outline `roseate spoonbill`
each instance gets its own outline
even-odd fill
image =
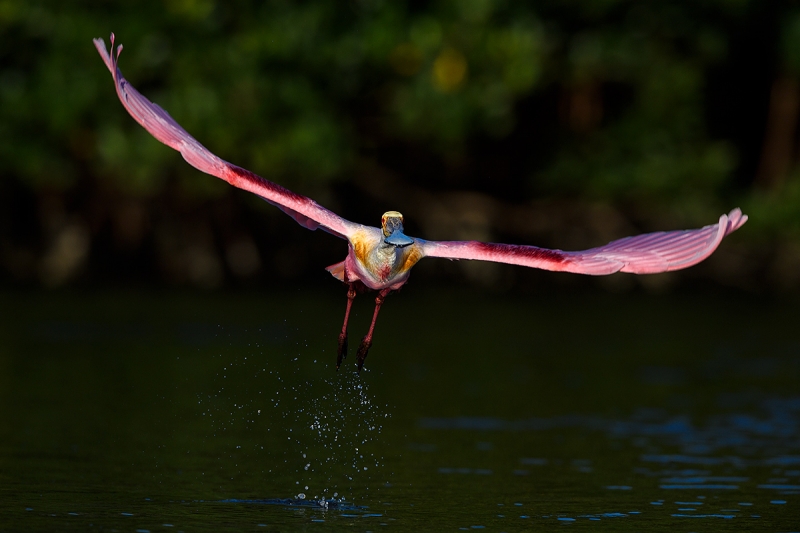
[[[691,230],[657,232],[619,239],[603,246],[583,251],[550,250],[533,246],[489,243],[473,241],[429,241],[404,235],[403,215],[395,210],[383,214],[380,228],[366,226],[348,221],[305,197],[217,157],[186,132],[167,112],[144,97],[125,80],[117,66],[122,44],[114,51],[114,36],[112,32],[110,52],[102,39],[95,39],[94,44],[112,74],[119,99],[131,116],[159,141],[178,151],[188,163],[201,171],[222,179],[234,186],[252,192],[282,210],[301,225],[311,230],[318,228],[348,241],[348,254],[344,260],[326,268],[330,273],[348,286],[344,322],[338,339],[337,370],[347,353],[349,315],[357,290],[370,289],[378,292],[371,324],[357,351],[357,365],[360,372],[371,345],[377,316],[387,295],[404,285],[413,266],[424,257],[491,261],[549,270],[594,275],[604,275],[620,272],[647,274],[683,269],[701,262],[713,253],[723,238],[743,225],[748,218],[738,208],[720,216],[718,223]]]

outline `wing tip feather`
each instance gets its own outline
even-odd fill
[[[726,230],[726,235],[731,233],[735,231],[745,224],[748,220],[748,215],[742,213],[741,209],[737,207],[737,208],[732,209],[728,215],[728,224]]]
[[[103,38],[94,38],[93,42],[101,57],[109,70],[113,74],[116,80],[117,61],[123,49],[123,45],[119,44],[116,48],[116,54],[114,53],[115,35],[112,31],[109,38],[110,40],[110,48],[107,49]]]
[[[739,227],[737,224],[742,216],[741,212],[737,207],[728,214],[722,214],[717,225],[717,231],[713,234],[713,238],[709,240],[707,245],[691,257],[677,261],[669,265],[666,271],[672,271],[684,269],[695,265],[703,261],[712,255],[720,245],[724,237]]]

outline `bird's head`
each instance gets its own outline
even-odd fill
[[[383,241],[387,244],[401,248],[411,244],[415,241],[403,233],[403,215],[396,211],[388,211],[382,215],[381,224],[383,236]]]

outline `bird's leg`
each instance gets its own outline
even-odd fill
[[[358,371],[360,372],[363,366],[364,362],[372,343],[372,338],[375,325],[381,306],[385,298],[389,293],[391,289],[387,289],[380,291],[375,301],[376,303],[372,321],[366,336],[362,340],[357,352],[357,361]]]
[[[356,291],[353,284],[349,284],[347,295],[347,303],[343,326],[338,341],[338,348],[336,369],[338,370],[343,359],[347,356],[348,344],[348,338],[347,329],[350,311],[354,299],[356,295]]]

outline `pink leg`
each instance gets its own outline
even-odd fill
[[[360,372],[363,366],[364,361],[371,346],[372,342],[373,333],[377,318],[382,304],[385,298],[389,293],[391,289],[383,289],[375,299],[376,304],[371,324],[368,331],[367,335],[363,338],[361,343],[357,352],[357,361],[358,371]]]
[[[347,356],[348,344],[348,337],[347,330],[350,312],[353,301],[356,295],[356,291],[353,284],[350,284],[347,295],[347,303],[343,326],[338,341],[338,348],[336,369],[338,370],[343,359]]]

